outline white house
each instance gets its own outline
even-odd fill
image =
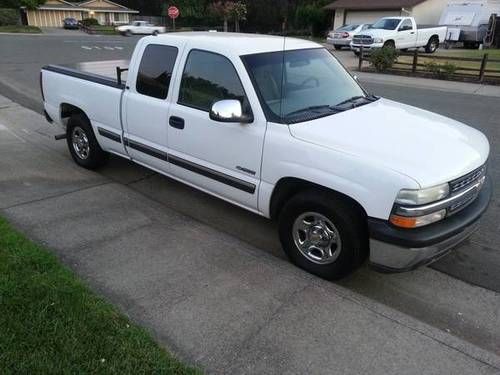
[[[64,18],[73,18],[80,20],[87,18],[96,18],[101,25],[116,25],[129,23],[129,16],[140,13],[139,12],[108,0],[87,0],[79,2],[70,2],[63,0],[47,0],[44,4],[32,9],[21,8],[24,13],[24,17],[26,24],[33,26],[46,27],[62,27]]]
[[[328,10],[333,11],[334,29],[342,26],[346,24],[372,23],[381,17],[392,16],[414,16],[418,24],[438,24],[441,14],[449,0],[337,0],[324,7]]]

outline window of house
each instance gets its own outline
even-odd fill
[[[172,74],[178,51],[176,47],[160,45],[155,45],[151,44],[146,47],[140,65],[137,77],[136,89],[138,93],[157,98],[164,99],[167,97]]]
[[[209,111],[213,103],[221,100],[230,99],[235,99],[241,101],[244,114],[250,114],[251,110],[241,82],[234,66],[227,58],[221,55],[205,51],[196,50],[192,50],[187,59],[182,78],[178,102],[180,104],[205,111]]]

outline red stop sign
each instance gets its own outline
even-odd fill
[[[178,8],[174,6],[170,6],[168,9],[168,16],[173,19],[177,19],[180,14],[180,12]]]

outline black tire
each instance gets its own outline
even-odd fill
[[[154,36],[158,36],[159,32],[156,30],[154,31],[153,31],[152,35]]]
[[[394,49],[396,48],[395,43],[395,42],[391,40],[384,42],[383,48],[387,48]]]
[[[124,34],[124,35],[128,37],[132,36],[132,32],[130,30],[126,30]]]
[[[355,56],[359,57],[360,56],[360,52],[354,51]]]
[[[341,278],[352,272],[362,264],[368,253],[368,234],[366,218],[363,212],[347,199],[329,192],[318,190],[310,190],[296,195],[288,201],[280,212],[279,221],[279,233],[282,246],[289,259],[297,266],[311,273],[328,280],[333,280]],[[308,217],[309,213],[314,213],[324,217],[332,224],[340,241],[335,246],[334,254],[338,251],[337,255],[330,257],[331,263],[321,264],[312,260],[303,253],[296,244],[293,233],[301,233],[294,228],[294,224],[307,221],[316,222]],[[303,231],[306,238],[313,239],[311,235],[318,235],[313,233],[317,226],[309,227],[308,235]],[[304,221],[300,219],[301,215],[305,217]]]
[[[435,37],[431,37],[425,47],[425,52],[428,53],[433,53],[438,49],[439,45],[439,39]]]
[[[341,45],[334,45],[334,49],[337,50],[341,50],[343,46]]]
[[[102,149],[98,143],[88,119],[84,114],[73,114],[70,118],[67,125],[66,134],[67,144],[71,155],[74,161],[80,166],[87,169],[93,170],[105,164],[108,158],[108,153],[102,150]],[[76,140],[79,139],[80,143]],[[85,152],[84,150],[89,150]]]

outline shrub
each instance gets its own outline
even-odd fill
[[[376,49],[371,52],[369,59],[372,66],[374,66],[377,71],[381,72],[385,71],[393,66],[396,61],[398,57],[398,51],[393,48],[387,48],[383,47],[385,48]]]
[[[99,25],[99,23],[97,19],[93,18],[86,18],[81,21],[81,24],[84,26],[94,26]]]
[[[452,64],[453,63],[437,64],[437,63],[433,61],[429,61],[429,62],[424,63],[424,68],[435,76],[439,78],[447,79],[451,77],[456,71],[457,69],[456,65]]]
[[[17,10],[15,9],[0,9],[0,26],[15,25],[19,24],[19,14]]]

